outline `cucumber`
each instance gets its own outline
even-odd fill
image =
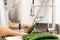
[[[29,35],[36,26],[36,24],[35,24],[28,30],[27,34],[28,33]]]
[[[38,39],[41,40],[60,40],[60,39]]]
[[[49,34],[51,33],[44,32],[42,33],[36,33],[27,35],[22,37],[23,39],[24,40],[47,40],[45,39],[50,40],[54,39],[52,40],[57,39],[58,39],[58,37],[54,35]]]
[[[52,35],[49,33],[44,32],[42,33],[37,33],[33,35],[29,38],[29,40],[33,40],[44,39],[58,39],[58,37],[54,35]]]

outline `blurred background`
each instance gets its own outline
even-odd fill
[[[60,0],[26,0],[24,1],[24,0],[4,0],[5,8],[7,13],[6,14],[2,14],[2,15],[5,15],[5,19],[3,18],[4,20],[1,21],[5,26],[9,26],[7,20],[9,20],[15,23],[19,23],[20,24],[24,22],[24,19],[22,17],[25,17],[25,20],[28,20],[27,18],[29,18],[29,20],[31,20],[31,23],[33,23],[33,21],[36,16],[36,20],[34,21],[36,23],[37,26],[36,27],[35,30],[37,30],[37,31],[41,31],[41,32],[49,30],[49,32],[53,32],[53,33],[60,34],[60,5],[59,6],[60,2],[59,2]],[[16,30],[17,29],[18,30],[18,28],[13,28],[11,27],[11,29],[13,29]],[[28,21],[26,23],[28,23],[29,22],[30,23],[30,21]],[[7,14],[8,16],[6,16]],[[2,19],[2,16],[1,16]],[[28,15],[26,16],[26,15]],[[21,17],[21,16],[23,16]],[[21,22],[21,21],[23,21]],[[26,4],[26,5],[25,4]],[[25,14],[24,14],[25,13]],[[7,18],[6,17],[7,17]]]

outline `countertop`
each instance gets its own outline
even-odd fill
[[[6,37],[6,40],[22,40],[22,36],[14,36],[12,37]]]

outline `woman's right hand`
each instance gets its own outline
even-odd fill
[[[27,31],[33,26],[29,24],[21,24],[21,29],[23,29]]]

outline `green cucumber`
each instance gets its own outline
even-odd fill
[[[43,40],[48,39],[50,40],[51,39],[55,40],[53,39],[58,39],[58,37],[54,35],[49,34],[51,33],[44,32],[42,33],[37,33],[26,35],[22,37],[23,39],[24,40],[42,40],[45,39]]]
[[[44,39],[58,39],[58,37],[54,35],[49,34],[51,33],[44,32],[42,33],[38,33],[34,34],[31,36],[30,36],[29,40],[33,40]]]
[[[36,24],[35,24],[28,30],[27,34],[28,33],[29,35],[36,26]]]

